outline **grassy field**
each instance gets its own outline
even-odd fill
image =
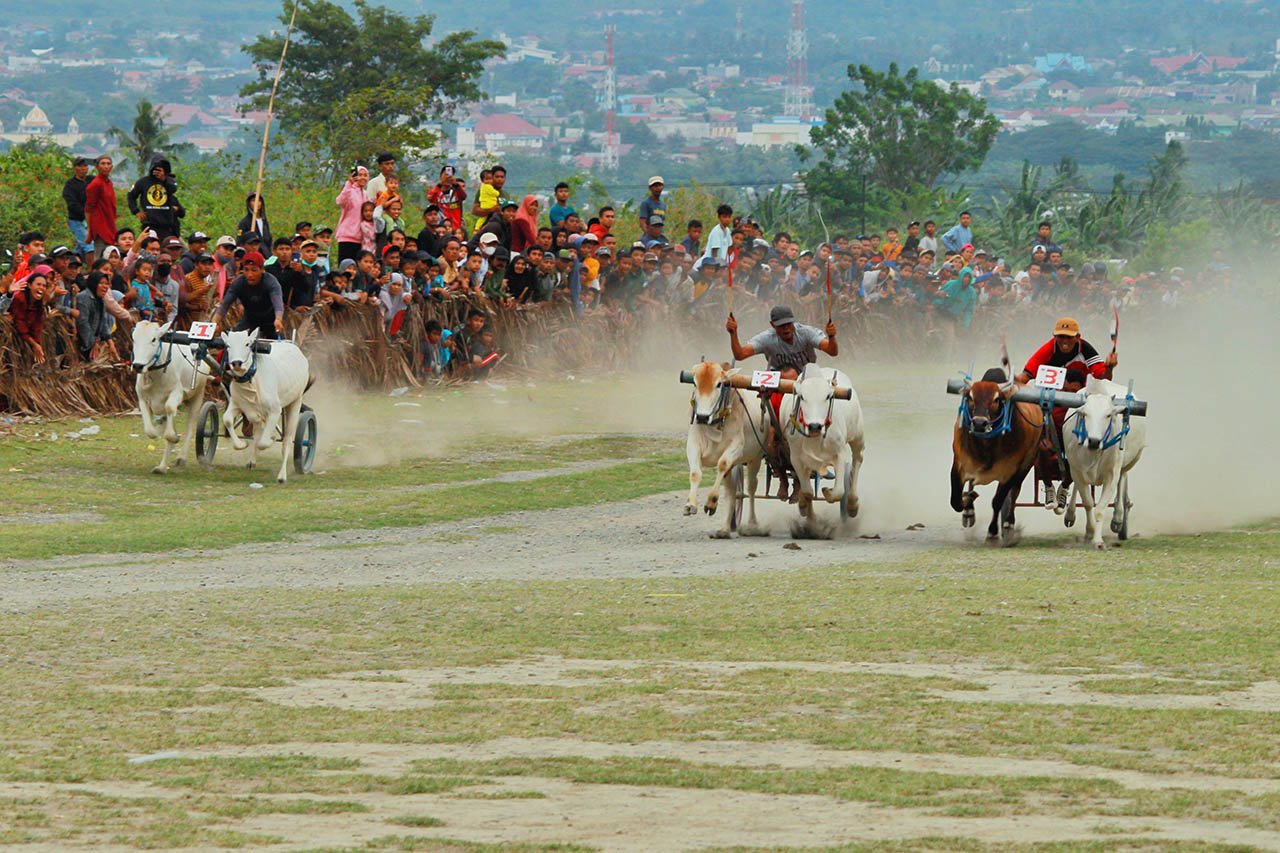
[[[706,850],[737,851],[1232,851],[1280,849],[1280,641],[1275,632],[1280,521],[1221,532],[1139,538],[1110,553],[1064,547],[1062,535],[1028,537],[1016,551],[938,543],[819,568],[774,540],[759,540],[758,557],[733,576],[426,583],[357,588],[207,590],[108,596],[40,609],[9,608],[0,627],[0,844],[55,849],[166,848],[471,851]],[[307,532],[417,525],[513,510],[585,506],[680,488],[685,478],[671,437],[591,435],[577,415],[534,425],[535,401],[514,402],[502,436],[466,434],[464,399],[443,440],[425,449],[397,433],[403,453],[363,458],[390,441],[349,441],[353,421],[380,435],[402,423],[406,406],[363,400],[359,413],[325,412],[334,440],[316,475],[279,487],[223,459],[215,472],[148,473],[157,456],[131,419],[100,421],[97,435],[68,439],[83,423],[26,425],[0,441],[0,471],[6,484],[0,544],[8,573],[43,571],[33,559],[99,551],[163,551],[176,545],[162,519],[197,518],[201,546],[272,541]],[[621,409],[589,426],[616,430]],[[688,559],[718,544],[691,539]],[[63,559],[58,577],[74,579],[78,564]],[[470,543],[480,560],[486,527]],[[550,392],[571,408],[572,393]]]
[[[330,445],[311,476],[295,476],[283,487],[273,481],[280,456],[273,450],[274,464],[260,457],[258,469],[247,470],[228,446],[220,448],[212,473],[188,464],[161,477],[150,472],[159,459],[158,441],[143,437],[137,417],[101,419],[92,424],[66,420],[19,426],[15,434],[0,438],[0,472],[6,496],[0,515],[0,558],[18,561],[89,552],[156,552],[197,544],[185,535],[175,536],[175,525],[182,525],[204,548],[276,540],[305,532],[420,525],[518,509],[541,509],[597,503],[603,495],[623,499],[679,487],[687,481],[671,439],[622,436],[471,438],[464,434],[431,446],[419,443],[406,447],[412,437],[391,438],[403,453],[381,464],[359,464],[372,448],[359,445]],[[98,433],[80,438],[67,435],[97,425]]]

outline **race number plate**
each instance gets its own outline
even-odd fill
[[[193,322],[189,331],[189,339],[194,340],[204,341],[213,339],[216,328],[216,324],[212,322]]]
[[[1067,368],[1047,365],[1042,365],[1038,368],[1034,383],[1038,387],[1061,390],[1066,382]]]
[[[781,371],[753,371],[752,378],[752,385],[759,388],[775,388],[779,387],[781,379]]]

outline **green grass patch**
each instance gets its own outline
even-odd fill
[[[275,467],[267,463],[252,471],[219,460],[212,473],[190,465],[162,477],[150,473],[160,450],[146,450],[156,442],[129,434],[141,432],[137,418],[99,419],[100,434],[79,439],[46,440],[53,431],[65,435],[83,424],[61,421],[24,428],[29,435],[0,438],[0,482],[7,492],[0,523],[0,553],[12,564],[70,554],[172,551],[173,547],[218,548],[242,543],[283,540],[297,534],[431,524],[524,509],[546,509],[597,503],[605,496],[621,500],[676,488],[688,483],[671,439],[616,436],[548,440],[512,439],[496,452],[475,446],[450,452],[447,456],[414,458],[373,466],[320,465],[314,475],[292,477],[285,487],[274,483]],[[610,462],[606,468],[508,483],[483,482],[501,474],[561,469],[569,463]],[[176,540],[172,526],[158,519],[199,518],[199,535]],[[266,484],[262,489],[250,490],[250,483]],[[484,535],[485,529],[459,536]]]

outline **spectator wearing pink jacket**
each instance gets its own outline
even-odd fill
[[[364,237],[362,223],[362,207],[367,200],[365,190],[369,180],[369,172],[366,167],[358,165],[352,171],[342,190],[335,200],[340,209],[340,214],[335,236],[338,246],[338,262],[348,259],[358,260],[361,251]]]

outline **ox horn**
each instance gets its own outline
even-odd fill
[[[1001,385],[1001,391],[1006,393],[1010,391],[1014,388],[1014,375],[1012,371],[1010,358],[1008,353],[1006,336],[1002,334],[1001,359],[1001,365],[1006,377],[1006,381]]]

